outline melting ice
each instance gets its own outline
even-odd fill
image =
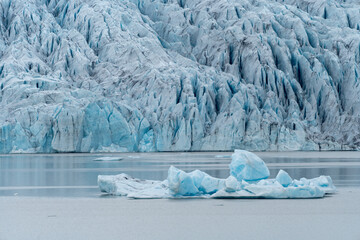
[[[269,171],[264,161],[254,154],[243,150],[235,150],[230,165],[230,176],[225,179],[215,178],[202,171],[198,170],[187,173],[172,166],[168,169],[168,176],[166,180],[162,181],[142,180],[134,178],[126,174],[121,174],[113,176],[98,176],[98,184],[101,191],[114,195],[122,196],[126,196],[130,198],[175,198],[192,197],[215,198],[319,198],[323,197],[328,193],[334,193],[336,189],[330,176],[322,176],[311,179],[302,178],[299,180],[293,180],[285,170],[280,170],[275,179],[268,179],[269,175]]]

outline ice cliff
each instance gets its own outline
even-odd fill
[[[360,149],[360,2],[355,0],[242,0],[121,0],[1,0],[0,8],[0,152],[55,152],[229,150],[237,148],[252,150],[319,150]]]

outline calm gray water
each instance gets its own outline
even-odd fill
[[[228,177],[229,173],[228,165],[231,160],[231,153],[124,153],[120,154],[77,154],[5,155],[0,156],[0,196],[35,196],[58,197],[97,197],[102,196],[97,187],[97,175],[113,175],[121,173],[126,173],[136,178],[162,180],[166,178],[168,168],[172,165],[186,171],[200,169],[215,177],[224,178]],[[322,175],[330,175],[337,187],[360,187],[360,156],[343,158],[319,157],[313,158],[300,153],[286,157],[277,157],[272,154],[261,153],[261,156],[270,169],[271,177],[275,177],[279,169],[283,169],[296,179],[303,177],[312,178]],[[102,156],[111,157],[118,156],[124,159],[120,161],[93,161]]]

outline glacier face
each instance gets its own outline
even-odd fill
[[[0,5],[0,110],[0,152],[57,152],[231,150],[237,148],[252,150],[335,150],[360,149],[360,3],[355,0],[246,0],[242,1],[230,0],[123,0],[1,0]]]

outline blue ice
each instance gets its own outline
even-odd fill
[[[268,179],[269,175],[269,171],[263,160],[254,154],[243,150],[235,150],[230,165],[230,176],[225,179],[215,178],[200,170],[196,170],[188,173],[173,166],[168,169],[168,176],[166,180],[162,181],[142,180],[133,178],[125,174],[113,176],[98,176],[98,184],[101,190],[110,194],[122,196],[126,196],[130,198],[174,198],[191,197],[214,198],[319,198],[323,197],[328,193],[334,193],[336,189],[330,176],[322,176],[311,179],[302,178],[294,181],[284,169],[279,171],[275,179]]]
[[[248,181],[254,181],[268,178],[270,174],[268,169],[266,165],[263,160],[253,153],[243,150],[235,150],[234,154],[232,154],[232,160],[230,166],[230,174],[236,178],[239,181],[243,180]]]

